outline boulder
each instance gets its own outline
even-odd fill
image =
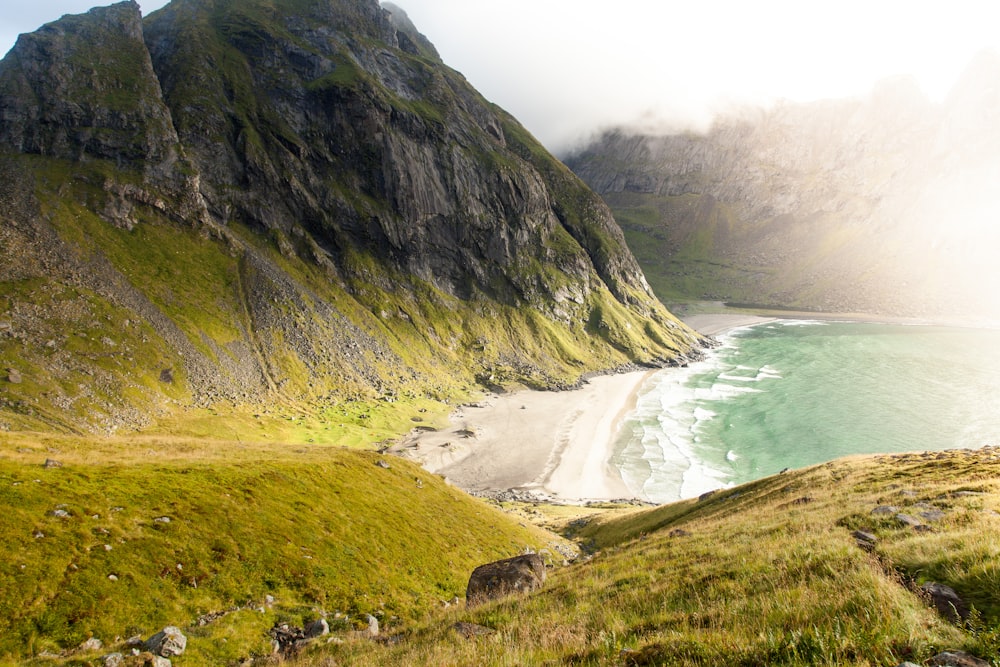
[[[922,521],[910,515],[903,513],[899,513],[894,516],[897,521],[905,526],[916,529],[920,528],[924,525]]]
[[[953,622],[959,622],[968,618],[970,609],[953,588],[946,585],[934,582],[927,582],[921,586],[921,592],[927,596],[940,614]]]
[[[962,651],[945,651],[933,657],[927,664],[934,667],[991,667],[989,662]]]
[[[92,637],[85,641],[79,646],[79,650],[84,651],[93,651],[100,650],[103,646],[103,642],[99,639],[95,637]]]
[[[330,630],[328,623],[325,619],[321,618],[306,625],[304,629],[304,634],[306,638],[314,638],[329,634]]]
[[[856,530],[851,534],[855,539],[858,546],[867,551],[873,551],[878,542],[878,540],[876,536],[870,532],[862,530]]]
[[[472,573],[467,586],[466,601],[469,606],[508,595],[515,592],[528,592],[540,588],[546,577],[544,562],[539,554],[526,554],[478,566]]]
[[[930,509],[920,513],[920,517],[924,520],[934,522],[940,521],[946,517],[946,513],[939,509]]]
[[[166,658],[182,655],[186,648],[187,639],[183,634],[180,629],[174,626],[168,626],[151,637],[145,642],[144,647],[149,651],[155,655]]]
[[[121,667],[125,661],[124,653],[116,652],[114,653],[108,654],[102,657],[101,660],[102,667]]]

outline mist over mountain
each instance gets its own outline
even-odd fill
[[[1000,318],[1000,275],[993,258],[1000,243],[1000,197],[996,194],[1000,165],[1000,57],[987,51],[972,62],[945,102],[930,103],[911,79],[888,79],[865,97],[802,104],[784,103],[766,111],[747,107],[717,118],[707,133],[663,133],[619,128],[607,131],[565,161],[611,205],[655,290],[667,302],[702,298],[840,312],[857,312],[984,321]]]
[[[607,206],[507,114],[485,100],[456,72],[441,63],[436,51],[397,7],[382,8],[372,0],[176,0],[143,20],[136,2],[125,2],[60,19],[22,37],[0,65],[0,301],[0,367],[10,369],[0,402],[0,427],[107,431],[144,425],[180,406],[314,404],[421,397],[441,400],[473,386],[567,386],[589,372],[628,365],[667,363],[689,352],[698,340],[656,301]]]

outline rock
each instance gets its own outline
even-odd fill
[[[166,384],[173,384],[174,382],[173,370],[170,368],[162,369],[159,375],[159,382]]]
[[[852,534],[856,541],[859,547],[867,551],[872,551],[877,544],[878,540],[876,536],[869,532],[861,530],[855,530]]]
[[[274,653],[289,653],[295,651],[306,638],[305,631],[301,628],[290,626],[287,623],[273,626],[269,633],[273,640]]]
[[[100,650],[103,646],[103,642],[99,639],[95,637],[92,637],[85,641],[79,646],[79,650],[84,651],[93,651]]]
[[[378,636],[380,631],[378,620],[372,615],[368,614],[366,618],[368,623],[368,627],[365,632],[367,636],[373,638]]]
[[[942,616],[956,623],[969,617],[969,609],[966,604],[951,587],[935,582],[927,582],[921,586],[921,592],[928,596],[933,605]]]
[[[955,650],[942,652],[930,659],[927,664],[933,667],[990,667],[990,663],[963,651],[959,651]]]
[[[691,535],[689,531],[679,528],[671,530],[668,534],[669,537],[674,538],[687,537]]]
[[[321,618],[306,625],[304,629],[304,634],[306,638],[314,638],[329,634],[330,630],[328,623],[324,618]]]
[[[123,654],[119,652],[108,654],[101,658],[102,667],[120,667],[124,664],[125,658]]]
[[[109,574],[107,578],[111,581],[116,583],[119,579],[117,575],[113,574]]]
[[[49,514],[54,517],[59,518],[68,518],[72,515],[65,509],[57,508],[59,509],[52,510]]]
[[[156,655],[167,658],[183,654],[186,647],[187,639],[183,634],[180,629],[174,626],[168,626],[151,637],[145,642],[144,647],[149,651]]]
[[[472,639],[476,637],[489,635],[495,633],[495,630],[484,626],[466,622],[456,622],[453,627],[454,630],[465,639]]]
[[[390,465],[385,461],[383,460],[378,460],[375,465],[381,468],[386,469],[390,469]]]
[[[466,603],[470,606],[516,592],[528,592],[540,588],[546,577],[544,562],[539,554],[526,554],[478,566],[472,573],[467,586]]]
[[[16,369],[11,368],[7,369],[8,373],[7,379],[9,383],[16,384],[21,383],[23,380],[21,373]]]
[[[49,469],[62,467],[63,465],[62,463],[56,460],[47,458],[43,464],[43,468]]]
[[[924,520],[934,522],[942,520],[947,515],[944,511],[937,509],[932,509],[920,513],[920,517]]]
[[[890,515],[895,514],[899,512],[899,508],[894,506],[883,505],[875,508],[871,511],[871,514],[876,515]]]
[[[154,518],[154,522],[168,524],[171,522],[171,518],[168,516],[162,516]]]
[[[921,666],[911,662],[907,661],[902,663],[901,663],[896,667],[921,667]]]
[[[916,529],[921,528],[924,524],[918,519],[910,515],[903,513],[899,513],[895,515],[897,521],[906,526]]]

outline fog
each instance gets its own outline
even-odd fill
[[[621,3],[561,0],[396,0],[417,26],[435,44],[447,64],[463,73],[485,96],[511,112],[550,149],[559,152],[608,124],[663,122],[676,129],[705,127],[717,111],[739,102],[768,103],[778,99],[801,101],[866,93],[877,80],[892,75],[911,73],[930,97],[940,99],[974,53],[985,47],[1000,48],[1000,32],[995,29],[1000,11],[988,0],[915,3],[901,0],[850,0],[803,2],[799,0],[708,0],[701,2],[642,0]],[[19,32],[30,32],[66,13],[81,13],[94,5],[86,0],[45,0],[33,3],[9,3],[0,17],[0,53],[9,50]],[[140,2],[144,14],[163,6],[164,0]]]

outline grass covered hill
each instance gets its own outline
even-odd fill
[[[181,627],[189,646],[173,665],[291,664],[302,665],[897,665],[907,660],[924,666],[944,651],[962,651],[998,663],[1000,643],[1000,449],[855,457],[782,474],[704,497],[654,508],[567,508],[526,505],[513,515],[453,489],[410,463],[372,453],[316,446],[294,449],[155,437],[84,442],[61,436],[7,436],[0,440],[0,534],[8,547],[0,572],[4,592],[0,664],[96,665],[136,634],[146,638],[167,624]],[[466,608],[462,599],[469,573],[482,562],[519,553],[537,549],[552,567],[541,591]],[[272,656],[270,630],[281,623],[301,627],[323,617],[332,630],[294,655]],[[567,566],[565,540],[527,522],[526,517],[555,526],[591,553]],[[952,588],[962,601],[938,610],[922,590],[931,582]],[[362,632],[369,613],[381,622],[376,640]],[[92,636],[104,642],[100,649],[78,648]]]
[[[456,596],[463,597],[469,573],[482,563],[535,549],[559,564],[573,550],[562,538],[525,524],[452,487],[409,462],[379,454],[320,446],[255,446],[240,443],[159,437],[82,441],[76,437],[0,435],[0,541],[5,546],[0,572],[0,664],[104,664],[96,659],[111,652],[129,653],[123,642],[136,634],[146,638],[168,625],[181,627],[188,637],[188,648],[175,665],[231,665],[272,654],[269,630],[281,622],[300,627],[323,616],[342,636],[362,626],[368,614],[378,619],[385,633],[400,631]],[[101,650],[76,650],[91,637],[103,641]]]
[[[645,510],[610,513],[571,523],[568,531],[597,552],[592,559],[553,572],[542,591],[470,609],[447,610],[387,648],[346,644],[331,651],[336,664],[561,665],[833,665],[895,666],[905,661],[927,664],[943,651],[962,651],[1000,665],[1000,449],[851,458],[786,473],[696,499]],[[930,582],[952,587],[964,602],[963,619],[953,623],[950,608],[941,614],[920,589]],[[490,630],[467,640],[455,628],[457,623],[472,623]],[[319,664],[319,652],[300,664]]]

